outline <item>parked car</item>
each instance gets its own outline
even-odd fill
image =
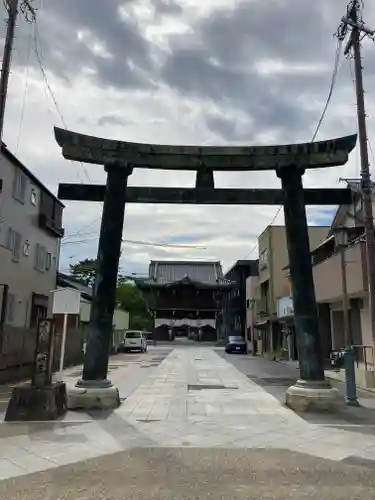
[[[236,352],[238,353],[247,354],[247,344],[245,339],[241,336],[230,336],[229,335],[227,344],[225,349],[226,353],[232,353]]]
[[[147,341],[145,336],[142,331],[128,330],[130,331],[125,332],[123,341],[119,344],[118,348],[118,352],[130,352],[134,350],[138,350],[142,352],[147,352]]]

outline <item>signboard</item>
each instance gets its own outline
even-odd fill
[[[80,314],[81,294],[80,292],[74,289],[70,288],[59,288],[52,291],[52,314],[71,314],[76,315]]]
[[[277,315],[279,318],[288,317],[292,317],[294,314],[294,309],[292,297],[288,296],[286,296],[277,300]]]

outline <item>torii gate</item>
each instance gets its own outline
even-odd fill
[[[70,397],[70,407],[114,407],[119,405],[118,392],[107,378],[109,349],[112,331],[112,324],[125,209],[126,203],[259,204],[284,204],[286,234],[291,276],[300,370],[300,380],[287,390],[286,399],[288,405],[296,409],[325,408],[335,406],[338,400],[338,393],[325,381],[322,351],[320,345],[317,311],[311,263],[305,205],[349,204],[352,200],[348,189],[303,189],[302,178],[305,170],[344,165],[355,145],[357,136],[353,135],[325,141],[277,146],[240,147],[194,146],[175,146],[134,143],[99,138],[55,128],[55,136],[65,158],[70,160],[103,165],[107,174],[106,185],[60,184],[58,196],[63,200],[104,201],[98,250],[98,264],[91,311],[89,336],[85,356],[82,379],[77,382],[75,395]],[[195,188],[127,187],[127,181],[134,168],[168,169],[173,170],[193,170],[197,172]],[[282,189],[214,189],[214,171],[261,171],[274,169],[282,184]]]

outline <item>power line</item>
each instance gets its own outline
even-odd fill
[[[164,243],[157,243],[144,241],[132,240],[123,239],[122,242],[125,243],[129,243],[135,245],[149,246],[158,247],[184,248],[191,249],[199,249],[206,250],[207,248],[203,246],[195,245],[172,244]],[[81,240],[69,241],[61,243],[61,246],[65,246],[71,244],[79,244],[86,243],[97,240],[97,237],[92,238]]]
[[[34,50],[38,64],[48,91],[52,99],[57,112],[62,123],[64,128],[66,129],[68,128],[62,112],[60,108],[57,100],[50,84],[47,77],[44,67],[41,55],[40,54],[38,43],[40,39],[39,30],[38,25],[35,19],[34,42]],[[85,167],[81,161],[80,164],[90,184],[92,183],[86,167]]]
[[[28,49],[27,58],[27,64],[25,72],[25,82],[23,100],[22,104],[20,120],[17,137],[16,148],[16,154],[17,154],[19,146],[20,139],[22,131],[23,124],[26,105],[29,77],[30,60],[31,52],[31,44],[32,36],[30,32],[29,37]]]
[[[333,90],[334,90],[338,72],[340,59],[341,55],[342,41],[338,39],[338,41],[335,53],[334,63],[331,81],[329,90],[327,98],[316,128],[311,140],[312,143],[315,139],[320,129],[324,119],[333,94]],[[275,215],[271,221],[266,227],[270,226],[274,223],[284,205],[280,205]],[[256,243],[249,253],[244,258],[245,261],[256,249],[259,243]]]
[[[311,141],[312,142],[314,141],[319,131],[325,116],[327,110],[331,100],[335,86],[336,81],[338,72],[341,53],[342,44],[342,40],[338,39],[337,44],[334,61],[334,66],[330,86],[328,95],[321,115]]]

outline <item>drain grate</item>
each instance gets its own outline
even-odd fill
[[[160,422],[160,420],[154,419],[137,419],[138,422],[147,423]]]
[[[205,385],[201,384],[203,385],[187,385],[188,391],[208,390],[228,390],[228,389],[232,390],[236,390],[238,388],[232,386],[232,387],[221,385]]]
[[[267,386],[283,386],[281,387],[293,385],[296,381],[297,380],[296,378],[274,377],[264,377],[260,378],[255,376],[249,375],[247,375],[247,379],[248,378],[259,385],[264,387]]]

